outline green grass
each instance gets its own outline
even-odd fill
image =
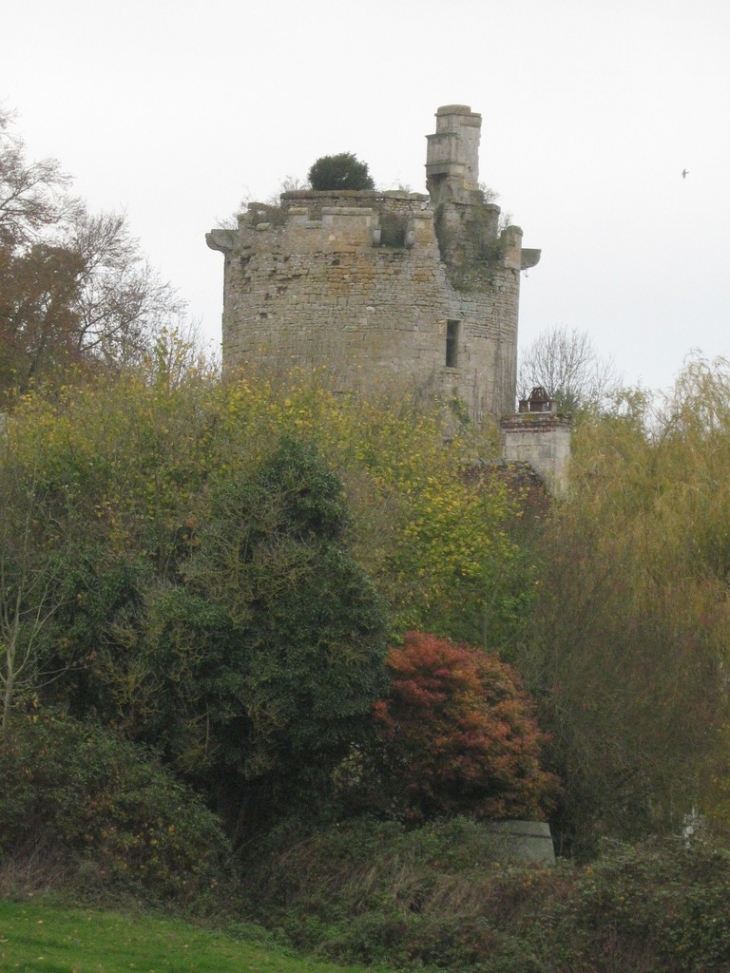
[[[295,957],[280,948],[201,929],[180,920],[171,920],[88,909],[73,909],[35,903],[0,902],[0,970],[4,973],[132,973],[329,973],[346,973],[360,968],[335,966],[303,957]]]

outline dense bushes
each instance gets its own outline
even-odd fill
[[[213,377],[190,372],[183,387],[174,387],[169,373],[128,377],[112,388],[73,388],[52,402],[34,396],[18,406],[4,445],[2,472],[15,488],[0,516],[0,564],[6,584],[0,594],[0,645],[17,646],[17,652],[0,652],[0,676],[8,719],[14,703],[37,692],[43,705],[60,704],[81,719],[91,712],[133,740],[152,744],[178,770],[204,788],[239,832],[313,790],[322,796],[331,769],[370,720],[370,708],[385,686],[386,617],[384,603],[350,549],[348,505],[341,480],[313,441],[279,413],[272,399],[252,402],[249,387],[223,386]]]
[[[146,751],[120,739],[114,733],[99,726],[52,715],[34,716],[16,723],[0,742],[0,856],[4,858],[46,850],[65,859],[72,871],[80,870],[88,881],[108,889],[142,889],[158,898],[192,899],[211,892],[222,879],[230,862],[228,845],[218,822],[200,800]]]
[[[458,819],[408,831],[394,822],[363,821],[307,836],[293,826],[261,846],[247,868],[246,901],[255,917],[284,933],[297,945],[341,961],[361,961],[400,968],[429,966],[458,973],[586,973],[633,970],[655,973],[725,973],[730,962],[730,851],[710,843],[663,839],[637,846],[606,845],[600,858],[589,866],[561,865],[554,869],[495,862],[488,836],[477,822]]]
[[[502,526],[515,512],[503,489],[483,490],[464,482],[461,458],[475,440],[458,439],[445,451],[438,404],[402,399],[359,402],[332,395],[315,376],[252,376],[220,382],[218,376],[180,364],[174,342],[145,371],[127,373],[114,383],[79,385],[47,398],[34,394],[19,402],[2,438],[0,544],[0,646],[0,677],[6,721],[36,692],[43,706],[58,705],[82,720],[89,714],[135,741],[151,744],[179,771],[209,793],[241,841],[293,801],[320,808],[330,797],[331,770],[371,728],[372,703],[386,695],[386,635],[421,626],[450,636],[455,628],[483,631],[485,612],[508,628],[513,598],[503,600],[502,577],[516,578],[518,557]]]

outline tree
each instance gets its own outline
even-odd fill
[[[49,401],[32,394],[19,403],[11,422],[25,459],[36,464],[35,494],[50,505],[47,522],[34,514],[28,554],[45,566],[47,549],[57,555],[55,575],[43,577],[49,592],[27,584],[27,611],[18,617],[18,647],[35,637],[33,603],[53,607],[53,626],[44,625],[43,667],[64,675],[46,687],[38,666],[28,669],[28,689],[46,703],[61,703],[80,718],[90,714],[163,751],[169,761],[216,797],[233,826],[247,829],[299,795],[327,792],[330,771],[369,723],[371,703],[383,692],[386,619],[383,601],[349,550],[347,503],[339,479],[304,435],[246,420],[245,410],[212,373],[191,372],[178,384],[156,366],[153,374],[131,373],[111,382],[68,387]],[[19,516],[29,487],[28,464],[15,459],[6,466],[20,485],[3,512]],[[56,550],[56,537],[70,539],[68,550]]]
[[[56,616],[64,600],[62,577],[73,542],[72,527],[75,517],[70,501],[59,518],[58,500],[44,489],[44,478],[21,442],[22,434],[11,422],[0,431],[0,616],[0,729],[4,735],[9,729],[12,713],[18,701],[31,699],[47,681],[57,677],[59,673],[51,662],[53,644],[58,635]]]
[[[360,161],[353,153],[341,153],[336,155],[320,157],[311,167],[308,174],[309,182],[313,190],[327,191],[340,190],[371,190],[375,188],[374,183],[368,172],[368,165]]]
[[[690,361],[664,406],[641,412],[647,396],[630,396],[631,409],[587,417],[574,436],[571,494],[553,513],[538,547],[543,568],[536,594],[532,633],[514,659],[537,702],[540,723],[551,735],[551,765],[564,779],[565,793],[553,821],[556,837],[576,852],[592,852],[603,834],[627,839],[663,832],[678,832],[693,808],[721,816],[727,777],[725,757],[728,704],[725,675],[730,629],[727,583],[730,570],[730,490],[730,365],[726,362]]]
[[[543,739],[535,721],[533,704],[523,689],[516,672],[495,657],[479,650],[420,633],[407,633],[402,647],[392,648],[387,659],[392,681],[390,695],[375,706],[375,715],[385,747],[387,791],[407,816],[420,820],[436,816],[462,814],[491,819],[540,818],[551,807],[557,792],[557,779],[540,768],[540,751]]]
[[[343,542],[347,510],[340,481],[306,442],[284,436],[258,470],[247,476],[212,476],[210,516],[199,528],[197,549],[183,571],[183,583],[150,592],[143,649],[162,694],[145,734],[165,747],[178,766],[204,776],[220,802],[237,838],[291,805],[296,796],[323,800],[331,786],[331,772],[367,729],[371,704],[383,690],[386,623],[382,600]]]
[[[0,254],[0,345],[2,349],[2,362],[0,366],[0,381],[5,389],[15,388],[24,393],[32,381],[46,377],[51,373],[61,373],[70,366],[80,362],[79,349],[75,336],[80,326],[80,317],[77,306],[81,294],[80,277],[85,268],[78,255],[64,247],[37,241],[20,254],[7,250]]]
[[[44,228],[52,227],[61,222],[69,211],[73,209],[75,202],[67,193],[69,179],[56,160],[48,159],[33,163],[26,161],[23,141],[12,129],[13,115],[0,109],[0,249],[13,249],[27,245],[35,241]]]
[[[115,214],[90,215],[85,206],[68,192],[69,180],[55,160],[27,161],[22,139],[12,131],[10,114],[0,112],[0,392],[26,391],[32,382],[58,380],[71,366],[112,367],[141,360],[151,347],[160,330],[178,320],[184,309],[183,301],[147,265],[122,216]]]
[[[560,411],[577,414],[603,409],[608,405],[619,391],[621,380],[612,361],[601,357],[594,348],[587,333],[574,329],[570,331],[563,327],[554,327],[537,338],[520,357],[518,369],[518,394],[520,398],[528,397],[532,388],[538,386],[544,388],[552,399],[557,399]]]
[[[444,448],[443,404],[414,391],[370,397],[366,401],[337,399],[318,386],[314,383],[279,391],[297,422],[312,408],[319,415],[312,430],[325,456],[341,471],[353,503],[363,502],[354,525],[358,554],[389,603],[393,636],[400,639],[405,631],[421,629],[446,637],[496,647],[512,639],[519,628],[533,586],[531,571],[510,535],[510,527],[520,521],[519,503],[503,483],[474,459],[493,457],[498,449],[487,428],[477,431],[464,427],[451,439],[449,449]]]
[[[32,536],[34,557],[52,547],[60,566],[49,591],[55,610],[43,640],[43,668],[60,676],[51,684],[29,684],[43,704],[61,704],[79,719],[91,713],[132,738],[157,745],[179,770],[218,797],[233,825],[245,829],[294,799],[325,801],[340,759],[369,732],[371,704],[386,692],[384,661],[388,631],[400,633],[410,620],[431,619],[445,635],[468,628],[490,642],[501,642],[532,583],[504,529],[513,509],[500,488],[478,490],[464,475],[462,456],[478,446],[457,436],[445,450],[439,403],[418,403],[406,396],[364,403],[336,396],[314,376],[230,376],[222,383],[215,370],[190,361],[185,347],[159,340],[144,366],[68,385],[46,396],[41,388],[18,401],[11,422],[22,460],[12,460],[20,489],[11,495],[8,514],[18,508],[35,470],[36,495],[49,504],[49,523],[41,520]],[[67,547],[55,548],[56,538],[69,538]],[[505,578],[515,581],[506,598]]]
[[[77,280],[78,294],[74,307],[78,318],[74,336],[78,356],[84,360],[97,361],[115,369],[127,364],[138,364],[145,355],[149,354],[159,336],[174,325],[179,328],[185,308],[185,303],[170,284],[162,281],[142,255],[138,242],[132,237],[124,217],[114,213],[91,214],[83,207],[78,207],[69,225],[65,245],[79,263],[80,269]]]

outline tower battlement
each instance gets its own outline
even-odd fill
[[[416,245],[430,245],[433,240],[433,213],[428,195],[400,192],[377,193],[372,191],[331,193],[308,191],[283,193],[280,208],[253,203],[238,218],[239,230],[243,237],[264,230],[280,231],[282,245],[299,246],[312,249],[338,249],[356,246],[412,247]]]

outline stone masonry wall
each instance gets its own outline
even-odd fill
[[[498,415],[514,408],[519,267],[514,266],[515,254],[507,252],[488,271],[482,291],[454,288],[441,259],[431,210],[422,208],[427,197],[399,194],[385,202],[356,193],[343,206],[289,205],[284,226],[261,220],[257,212],[243,214],[237,233],[219,231],[215,239],[226,255],[223,328],[223,362],[229,368],[253,361],[281,368],[297,364],[326,366],[341,387],[366,389],[395,379],[431,385],[435,390],[461,398],[477,421],[485,414]],[[394,246],[377,243],[377,233],[388,212],[407,216],[407,245]],[[446,365],[448,321],[457,322],[455,364]],[[320,218],[311,220],[312,209]]]
[[[527,412],[503,417],[500,422],[504,459],[508,462],[527,462],[542,478],[551,493],[558,496],[566,492],[568,485],[568,477],[571,452],[571,421],[568,417],[556,414]]]
[[[327,367],[339,388],[363,391],[386,384],[416,384],[462,400],[475,421],[514,411],[520,269],[538,261],[539,251],[522,251],[522,231],[514,226],[497,235],[498,208],[484,202],[483,195],[469,182],[464,190],[464,172],[475,174],[479,117],[463,106],[448,106],[448,145],[440,139],[429,179],[438,180],[439,197],[403,192],[292,192],[284,194],[277,209],[254,204],[239,217],[238,230],[215,230],[208,234],[208,245],[225,253],[222,363],[227,370],[253,362],[277,368],[304,365]],[[449,147],[461,145],[456,188],[450,191]],[[459,141],[459,118],[469,127],[463,145]]]

